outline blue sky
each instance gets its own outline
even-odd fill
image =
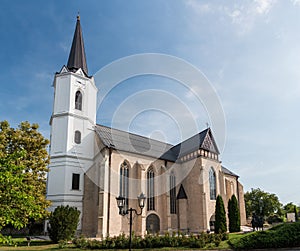
[[[223,107],[226,123],[226,141],[221,154],[222,163],[240,176],[246,191],[253,187],[277,194],[283,203],[292,202],[299,204],[300,172],[298,156],[300,151],[300,120],[299,116],[300,98],[300,0],[282,1],[263,0],[259,1],[199,1],[193,0],[143,1],[13,1],[1,0],[2,11],[0,18],[1,37],[0,58],[1,73],[0,112],[0,120],[8,120],[13,127],[25,120],[38,123],[43,134],[49,138],[49,121],[51,114],[53,94],[52,82],[54,75],[67,61],[76,21],[76,14],[80,12],[87,57],[89,73],[94,74],[103,67],[120,58],[141,53],[159,53],[168,54],[182,59],[197,67],[207,78],[215,90]],[[209,119],[203,107],[197,105],[180,84],[175,81],[157,76],[144,76],[130,79],[119,85],[98,111],[97,123],[109,125],[115,110],[127,97],[141,90],[150,89],[161,89],[178,96],[197,118],[198,127],[204,130]],[[165,140],[172,143],[178,143],[181,139],[176,133],[176,120],[185,119],[179,116],[172,120],[168,120],[164,113],[146,111],[133,119],[129,127],[131,131]],[[177,110],[176,106],[171,105],[168,110]],[[153,97],[153,103],[159,101]],[[97,83],[100,92],[101,84]]]

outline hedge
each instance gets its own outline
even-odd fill
[[[286,223],[278,225],[266,231],[258,231],[241,238],[237,241],[233,240],[229,240],[229,244],[235,249],[250,249],[273,248],[279,248],[296,247],[300,247],[300,222],[295,223]]]
[[[203,233],[195,235],[191,235],[187,236],[181,233],[170,235],[168,232],[164,235],[147,235],[143,237],[133,235],[132,240],[132,248],[158,248],[169,247],[173,248],[178,247],[199,248],[203,248],[207,243],[214,243],[217,247],[221,241],[228,239],[228,233],[218,234],[213,234]],[[87,239],[83,237],[73,239],[73,242],[77,248],[96,249],[123,249],[128,248],[129,244],[128,237],[124,234],[114,237],[107,237],[101,241]]]

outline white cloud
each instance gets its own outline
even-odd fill
[[[64,42],[60,42],[59,45],[59,46],[64,52],[68,52],[70,49],[70,47],[68,46],[71,46],[66,44],[68,43]]]
[[[246,34],[252,30],[257,20],[260,19],[266,22],[270,21],[269,20],[269,14],[274,6],[278,0],[265,0],[243,1],[238,2],[235,4],[223,4],[205,3],[194,0],[189,0],[184,3],[187,7],[192,9],[197,15],[210,14],[214,14],[218,15],[217,19],[224,20],[223,17],[230,20],[237,30],[237,33],[240,35]],[[293,0],[299,2],[300,0]]]
[[[233,24],[237,25],[238,30],[237,30],[239,35],[242,35],[247,33],[251,31],[255,25],[255,24],[258,19],[261,19],[268,23],[268,15],[275,4],[277,0],[255,0],[255,1],[245,4],[243,1],[241,5],[236,5],[232,8],[225,7],[226,12],[227,10],[227,15],[230,17]]]
[[[189,0],[185,2],[187,6],[191,7],[192,9],[198,13],[208,13],[213,11],[212,5],[211,5],[207,3],[204,4],[198,1],[194,0]]]
[[[51,82],[51,81],[53,78],[53,74],[52,74],[48,72],[37,72],[39,73],[35,73],[35,78],[37,78],[39,80],[43,80]]]
[[[256,13],[262,15],[267,14],[271,9],[275,2],[274,0],[255,0],[254,3],[256,4],[255,9]]]
[[[295,7],[296,5],[300,6],[300,0],[291,0],[292,3]]]

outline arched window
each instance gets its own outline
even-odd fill
[[[216,200],[216,177],[215,172],[212,167],[209,172],[209,176],[210,192],[210,199],[212,200]]]
[[[170,176],[170,181],[169,179],[170,185],[170,213],[172,214],[176,214],[176,177],[173,171]]]
[[[124,197],[125,199],[124,210],[128,209],[128,205],[129,191],[129,167],[126,161],[124,161],[121,166],[120,169],[120,185],[119,196]]]
[[[74,136],[74,140],[76,144],[80,144],[81,142],[81,132],[77,130],[76,129]]]
[[[147,210],[155,210],[155,206],[154,183],[154,171],[152,167],[151,166],[147,172]]]
[[[82,110],[82,93],[78,90],[75,95],[75,109],[80,110]]]

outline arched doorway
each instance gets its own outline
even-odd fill
[[[160,229],[160,221],[159,217],[155,214],[151,214],[147,216],[146,221],[146,227],[147,233],[148,233],[152,234],[159,233]]]
[[[215,227],[215,214],[213,214],[210,219],[209,223],[210,227],[210,231],[214,231]]]

